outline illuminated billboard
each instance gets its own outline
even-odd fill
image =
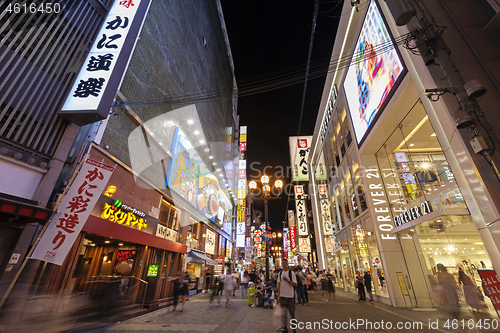
[[[381,110],[385,105],[384,103],[394,87],[403,78],[406,71],[400,56],[392,40],[375,1],[371,1],[351,60],[351,65],[348,70],[344,82],[344,88],[353,126],[358,144],[362,143],[367,133],[379,115]]]
[[[172,150],[173,158],[169,165],[167,176],[166,185],[172,190],[176,192],[212,221],[217,223],[221,226],[225,223],[230,222],[231,216],[232,205],[221,187],[217,178],[212,175],[182,131],[178,126],[175,132]]]

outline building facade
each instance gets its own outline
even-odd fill
[[[50,294],[57,300],[47,310],[61,310],[67,302],[79,295],[87,293],[97,300],[114,285],[128,304],[139,304],[154,308],[174,294],[172,278],[185,270],[191,275],[191,294],[204,288],[206,271],[218,271],[233,258],[234,241],[233,212],[235,201],[232,192],[235,188],[238,152],[237,90],[231,53],[220,1],[205,1],[198,4],[157,0],[143,1],[148,7],[118,89],[113,95],[114,102],[106,119],[78,127],[54,115],[54,119],[74,130],[72,140],[66,141],[65,150],[59,158],[62,163],[49,191],[56,199],[55,208],[63,201],[66,187],[76,186],[74,180],[82,162],[88,158],[108,166],[114,166],[114,171],[62,264],[58,265],[30,259],[23,274],[30,275],[27,281],[38,285],[34,293],[30,291],[25,297]],[[59,111],[67,95],[72,93],[74,75],[54,112]],[[109,1],[99,11],[103,18],[117,2]],[[79,71],[92,44],[90,42],[79,65],[74,65],[73,72]],[[96,32],[103,23],[114,29],[116,25],[96,19]],[[119,28],[124,28],[127,21],[121,21]],[[66,208],[59,206],[58,213]],[[30,239],[26,244],[29,250]]]
[[[350,1],[345,1],[331,63],[332,70],[327,79],[317,120],[309,162],[313,171],[323,153],[329,177],[325,182],[310,180],[315,194],[312,198],[315,226],[320,226],[324,218],[321,212],[322,201],[328,201],[335,236],[320,235],[325,243],[317,249],[320,265],[336,274],[338,287],[354,292],[356,272],[371,272],[374,292],[379,301],[399,307],[437,307],[438,276],[443,267],[458,280],[459,271],[463,271],[481,291],[488,311],[494,311],[494,302],[487,298],[488,287],[480,276],[499,273],[498,190],[500,186],[496,170],[495,136],[490,128],[499,122],[493,109],[500,97],[496,88],[494,58],[498,50],[484,40],[498,40],[498,32],[493,28],[482,30],[495,15],[495,8],[485,1],[479,5],[466,1],[450,9],[449,1],[410,1],[409,21],[399,22],[403,10],[393,1],[362,1],[351,8]],[[465,288],[458,289],[463,311],[472,309],[466,301]],[[470,19],[458,26],[455,18],[466,15]],[[468,44],[467,35],[479,45]],[[463,77],[480,81],[467,82]],[[426,29],[419,22],[427,23]]]

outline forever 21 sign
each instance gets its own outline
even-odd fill
[[[428,201],[426,201],[422,203],[420,207],[414,207],[395,217],[394,218],[394,225],[397,227],[404,224],[416,219],[422,216],[430,213],[433,211],[431,203]]]

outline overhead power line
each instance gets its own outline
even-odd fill
[[[308,75],[306,80],[306,68],[303,66],[297,66],[244,80],[238,82],[238,90],[237,94],[239,98],[250,96],[267,92],[302,83],[322,77],[335,71],[338,65],[338,70],[347,68],[357,62],[375,57],[379,54],[394,49],[396,45],[408,47],[409,43],[415,39],[414,32],[410,32],[395,38],[394,43],[390,40],[373,46],[373,51],[368,54],[362,51],[354,52],[342,57],[334,57],[311,62]],[[132,101],[117,101],[114,105],[127,105],[132,106],[170,104],[191,104],[203,102],[219,98],[230,97],[237,92],[209,91],[183,95],[154,100]]]

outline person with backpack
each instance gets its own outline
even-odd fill
[[[297,278],[297,285],[295,289],[297,296],[297,300],[300,306],[301,305],[305,305],[305,291],[304,289],[306,277],[303,275],[299,267],[296,267],[294,270],[295,273]]]
[[[295,319],[295,304],[294,289],[297,285],[297,279],[295,273],[290,270],[289,271],[288,262],[285,258],[282,261],[282,271],[278,274],[277,287],[277,304],[285,309],[284,315],[282,318],[282,327],[278,328],[278,332],[288,332],[287,323],[287,314],[286,309],[290,313],[291,319]],[[296,331],[294,328],[294,333]]]

